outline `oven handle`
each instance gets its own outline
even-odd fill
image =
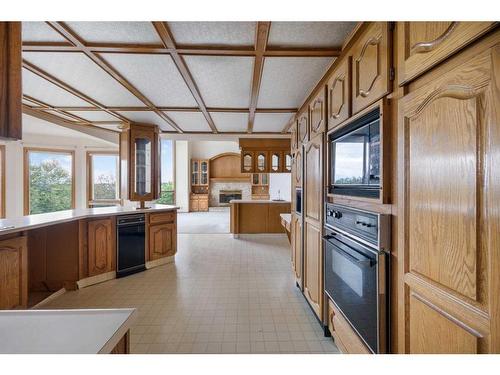
[[[323,236],[324,240],[329,242],[335,247],[335,251],[339,252],[342,255],[347,258],[351,261],[357,264],[363,265],[367,265],[371,267],[373,263],[370,259],[362,260],[360,260],[350,254],[344,250],[337,246],[331,242],[329,240],[334,238],[335,234],[331,235],[327,235]]]

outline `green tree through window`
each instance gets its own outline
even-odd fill
[[[175,152],[175,144],[173,140],[162,139],[161,144],[161,185],[160,198],[155,202],[162,204],[175,204],[175,197],[174,174]]]

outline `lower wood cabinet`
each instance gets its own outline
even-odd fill
[[[208,211],[209,205],[209,201],[208,194],[191,194],[190,199],[190,205],[189,210],[190,212],[194,212],[203,211],[203,212]]]
[[[0,309],[4,309],[27,308],[28,288],[27,282],[28,274],[27,249],[27,238],[24,236],[0,241]]]
[[[153,225],[149,227],[149,261],[156,260],[163,257],[173,256],[176,252],[176,223],[167,223],[163,224]]]
[[[300,286],[302,282],[302,224],[301,217],[293,213],[291,221],[291,236],[292,258],[292,265],[296,281]]]
[[[319,319],[322,320],[323,292],[323,273],[322,269],[323,265],[322,252],[322,237],[321,230],[306,220],[304,224],[304,282],[304,294],[309,303]]]
[[[110,217],[106,219],[88,221],[88,276],[94,276],[115,270],[116,249],[115,242],[116,235],[114,229],[113,221]]]

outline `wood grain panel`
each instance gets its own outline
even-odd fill
[[[308,112],[306,109],[304,112],[298,115],[297,125],[298,137],[298,142],[304,144],[308,142],[309,138],[309,119]]]
[[[28,275],[27,256],[27,241],[26,237],[18,237],[0,241],[0,309],[27,308],[28,291],[27,280]]]
[[[312,101],[309,106],[309,116],[310,120],[309,125],[309,130],[310,138],[313,138],[315,136],[324,132],[326,127],[326,87],[323,87]]]
[[[304,294],[318,318],[322,321],[323,279],[322,267],[323,263],[322,254],[322,240],[321,229],[318,228],[306,221],[304,224],[305,225],[304,232],[305,239],[304,240],[305,247],[304,252]]]
[[[322,168],[323,156],[323,136],[320,134],[308,143],[305,149],[305,215],[306,219],[310,219],[315,221],[317,226],[321,226],[322,210],[323,172]]]
[[[93,276],[112,271],[114,269],[113,232],[111,219],[104,219],[100,220],[93,220],[88,222],[88,246],[89,276]]]
[[[161,224],[157,225],[150,226],[149,231],[149,261],[155,260],[163,257],[175,255],[176,251],[176,224]]]
[[[300,283],[301,278],[302,280],[302,228],[301,217],[294,213],[292,213],[291,225],[291,236],[292,258],[292,266],[295,276],[296,281]]]
[[[176,220],[176,212],[174,211],[172,212],[171,212],[150,213],[149,218],[149,223],[151,224],[168,223],[175,222]]]
[[[302,150],[300,147],[296,152],[294,160],[295,166],[295,170],[294,179],[295,185],[297,188],[301,188],[302,186],[303,172],[303,167]]]
[[[441,61],[453,54],[485,33],[495,26],[495,22],[448,22],[404,22],[403,32],[399,37],[400,39],[399,44],[404,47],[399,64],[401,71],[399,78],[400,83],[407,82],[428,70]]]
[[[332,129],[347,119],[348,119],[351,114],[351,57],[347,56],[338,66],[332,74],[327,83],[327,104],[328,108],[327,112],[328,126],[328,130]]]

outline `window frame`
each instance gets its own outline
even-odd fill
[[[171,141],[172,143],[172,177],[173,188],[172,192],[173,196],[173,203],[171,204],[175,205],[176,203],[176,141],[173,139],[164,138],[160,138],[160,166],[163,161],[161,159],[161,152],[162,144],[161,146],[162,141]],[[158,199],[161,199],[162,194],[163,190],[161,189],[162,185],[161,176],[161,167],[160,169],[160,190],[159,194],[160,198]],[[169,190],[164,190],[167,191],[171,191]]]
[[[75,203],[76,199],[75,188],[76,184],[75,183],[76,176],[75,171],[75,150],[69,149],[48,148],[30,147],[24,147],[23,154],[24,152],[23,165],[23,189],[24,211],[24,215],[30,215],[30,193],[29,195],[30,187],[29,160],[29,156],[30,152],[40,152],[58,154],[67,154],[71,155],[71,165],[72,163],[71,172],[71,209],[75,209]]]
[[[109,204],[113,204],[117,205],[122,203],[121,194],[121,187],[120,189],[121,179],[120,156],[119,151],[86,151],[86,169],[87,187],[86,185],[87,195],[86,193],[87,200],[86,204],[88,208],[95,203]],[[117,166],[117,191],[118,199],[93,199],[93,180],[92,161],[92,157],[96,155],[112,155],[118,157]]]
[[[6,155],[6,151],[5,145],[0,145],[0,201],[0,218],[5,218],[6,214],[6,209],[5,205],[6,201],[6,163],[5,159]]]

